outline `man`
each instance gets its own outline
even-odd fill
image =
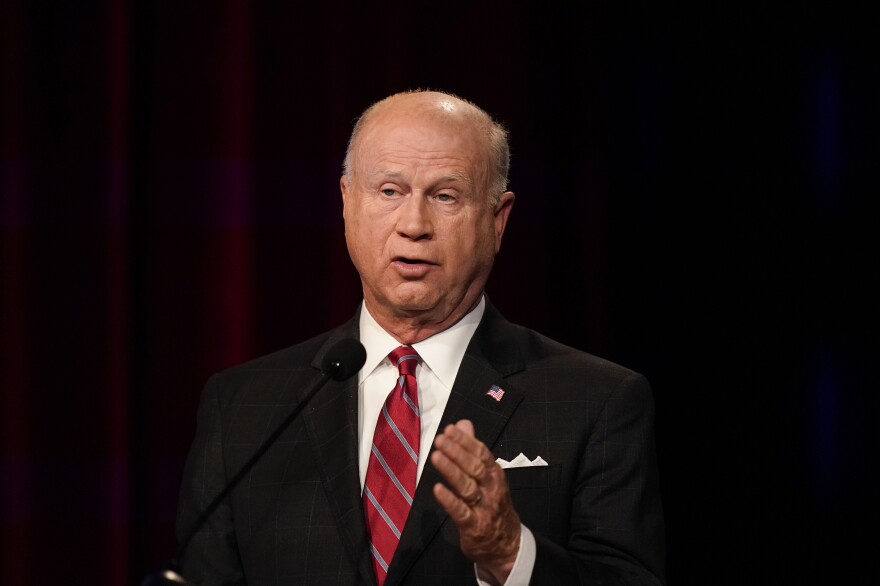
[[[183,561],[184,577],[205,584],[661,584],[663,577],[663,524],[653,443],[653,409],[649,386],[642,375],[555,342],[504,320],[482,293],[513,206],[514,194],[506,190],[509,151],[504,130],[474,104],[441,92],[411,92],[392,96],[370,107],[357,122],[349,144],[341,185],[348,250],[362,280],[364,303],[352,321],[317,338],[215,375],[207,385],[200,408],[198,432],[186,467],[179,522],[181,533],[193,525],[198,513],[244,463],[317,378],[324,353],[341,338],[358,337],[367,349],[367,360],[357,379],[327,385],[196,536]],[[507,467],[512,460],[532,465]]]

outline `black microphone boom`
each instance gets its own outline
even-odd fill
[[[326,354],[322,362],[321,377],[305,394],[302,399],[234,476],[201,514],[196,522],[181,541],[176,553],[165,569],[159,573],[149,576],[140,585],[149,586],[164,584],[189,584],[181,574],[182,561],[191,540],[221,504],[289,426],[315,394],[331,380],[340,381],[348,379],[360,370],[366,361],[366,350],[359,341],[351,338],[345,338],[336,343]]]

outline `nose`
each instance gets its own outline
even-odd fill
[[[425,197],[420,194],[413,193],[402,202],[398,209],[398,215],[396,228],[399,235],[412,240],[417,240],[430,239],[433,235],[433,224],[430,207]]]

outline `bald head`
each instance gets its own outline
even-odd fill
[[[484,146],[487,177],[486,188],[488,202],[494,207],[507,188],[510,154],[506,130],[484,111],[470,101],[448,93],[429,91],[413,91],[395,94],[375,103],[365,110],[355,124],[349,142],[344,162],[344,175],[350,183],[353,178],[358,152],[363,138],[374,125],[395,116],[426,116],[452,126],[460,126],[462,130],[476,133]]]

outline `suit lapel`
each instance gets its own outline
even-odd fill
[[[356,376],[342,382],[330,381],[325,388],[316,395],[311,403],[304,411],[305,420],[316,451],[316,463],[320,470],[321,480],[348,556],[359,572],[364,583],[369,584],[375,583],[367,546],[367,536],[361,501],[358,465],[358,389]],[[354,319],[333,332],[314,359],[312,365],[319,372],[322,359],[327,350],[342,338],[351,337],[357,338],[357,314]]]
[[[523,369],[515,343],[515,331],[487,301],[485,314],[467,349],[458,372],[438,430],[461,419],[468,419],[473,422],[478,438],[492,449],[509,419],[523,399],[523,393],[504,383],[504,377]],[[433,486],[443,479],[428,459],[418,485],[412,507],[397,550],[390,566],[385,585],[390,586],[401,583],[414,563],[422,554],[447,518],[447,514],[433,496]],[[501,400],[496,400],[487,394],[494,384],[505,390]]]

